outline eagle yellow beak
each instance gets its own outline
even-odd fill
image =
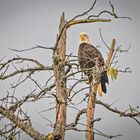
[[[85,40],[83,35],[80,35],[80,41],[84,41]]]

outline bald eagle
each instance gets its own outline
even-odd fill
[[[95,68],[97,68],[105,65],[104,60],[101,53],[100,53],[98,49],[93,46],[90,42],[89,36],[85,33],[83,32],[81,33],[80,34],[80,41],[78,53],[78,61],[81,69],[84,73],[84,74],[88,76],[89,80],[90,83],[94,77],[94,76],[91,71],[93,71],[90,69]],[[107,92],[106,83],[108,83],[108,78],[106,70],[105,72],[102,72],[99,78],[98,83],[98,93],[101,97],[102,95],[102,90],[105,94]],[[97,63],[98,61],[98,65]],[[100,92],[99,90],[100,88]]]

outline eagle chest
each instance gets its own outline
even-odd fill
[[[81,43],[83,44],[80,44],[78,52],[78,58],[79,64],[82,70],[83,69],[89,69],[95,67],[96,64],[96,67],[100,67],[100,66],[104,65],[104,61],[102,56],[100,52],[94,47],[92,45],[85,43]]]

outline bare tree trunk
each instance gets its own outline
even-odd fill
[[[90,88],[91,86],[88,100],[87,109],[87,117],[86,128],[87,132],[86,133],[86,140],[95,140],[94,137],[94,122],[93,124],[94,120],[95,105],[96,99],[96,95],[98,87],[98,84],[95,85],[95,83],[91,83]],[[108,67],[110,65],[111,61],[113,55],[116,42],[115,38],[114,40],[113,38],[112,43],[109,54],[108,55],[107,61],[106,62]],[[92,86],[93,85],[95,86]]]
[[[55,46],[53,57],[54,74],[56,82],[56,102],[57,100],[56,107],[56,122],[54,130],[54,133],[61,136],[61,140],[64,140],[65,133],[66,119],[66,110],[67,102],[66,83],[65,66],[65,61],[66,39],[66,30],[64,29],[59,40],[58,41],[57,46]],[[59,29],[60,34],[64,26],[65,22],[64,12],[63,15],[61,17]]]
[[[98,85],[92,86],[91,84],[91,87],[88,100],[87,109],[87,115],[86,130],[87,130],[86,135],[86,140],[94,140],[94,132],[93,128],[95,127],[93,127],[94,115],[95,109],[96,95]]]

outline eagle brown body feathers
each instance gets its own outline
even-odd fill
[[[85,74],[86,75],[88,76],[90,82],[92,80],[94,75],[92,75],[90,71],[92,67],[93,68],[96,67],[100,67],[104,65],[104,60],[101,54],[97,48],[96,48],[92,45],[88,43],[82,42],[84,43],[80,43],[78,53],[78,61],[81,69]],[[101,75],[100,80],[99,78],[99,82],[101,82],[102,91],[105,93],[107,92],[106,86],[106,82],[107,84],[108,82],[107,72],[103,72]],[[97,63],[98,61],[98,65]]]

